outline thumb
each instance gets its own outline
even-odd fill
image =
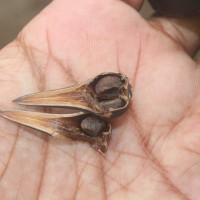
[[[197,50],[200,46],[200,14],[196,14],[198,15],[189,16],[181,18],[164,17],[160,16],[156,16],[156,15],[150,19],[149,18],[149,23],[159,30],[163,32],[174,40],[174,42],[182,46],[188,54],[193,55],[195,54]]]

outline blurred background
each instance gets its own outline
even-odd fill
[[[13,40],[22,28],[36,15],[47,5],[52,1],[50,0],[0,0],[0,5],[1,3],[0,10],[0,49]],[[153,12],[152,8],[150,6],[146,0],[142,8],[141,13],[145,18],[148,18]]]

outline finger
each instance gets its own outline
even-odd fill
[[[195,54],[200,45],[200,14],[196,15],[182,18],[178,18],[164,17],[156,16],[152,17],[149,21],[151,25],[152,25],[158,30],[162,32],[171,38],[177,44],[182,46],[185,51],[191,55]]]
[[[141,10],[139,9],[141,8],[144,1],[145,0],[121,0],[130,5],[137,10]]]

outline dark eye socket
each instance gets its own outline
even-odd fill
[[[92,116],[90,116],[86,117],[86,118],[82,120],[81,125],[82,130],[88,135],[94,137],[95,137],[101,134],[107,127],[106,122],[105,122],[102,120],[96,117]]]
[[[103,99],[112,99],[118,97],[118,96],[120,93],[120,88],[114,87],[112,88],[110,88],[106,90],[100,94],[98,96]]]
[[[106,76],[98,80],[98,81],[95,86],[95,90],[97,97],[102,98],[104,98],[109,99],[114,98],[118,96],[121,88],[123,84],[123,82],[119,77],[111,76]]]

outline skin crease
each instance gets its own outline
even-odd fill
[[[194,30],[185,25],[184,20],[170,20],[166,18],[154,18],[149,21],[144,20],[134,8],[139,8],[142,2],[138,1],[88,0],[55,0],[23,29],[16,40],[0,51],[0,108],[21,109],[45,111],[51,111],[47,109],[20,106],[12,103],[12,100],[20,96],[30,93],[69,86],[88,79],[102,72],[107,71],[121,72],[127,75],[133,88],[133,96],[130,108],[124,115],[112,121],[113,129],[112,138],[107,153],[102,156],[90,148],[88,144],[77,142],[59,141],[37,131],[19,125],[2,118],[0,120],[0,199],[9,200],[17,199],[68,200],[77,199],[116,200],[120,199],[133,200],[166,200],[198,200],[200,195],[200,70],[198,61],[194,61],[191,57],[199,46],[199,37],[197,29]]]

